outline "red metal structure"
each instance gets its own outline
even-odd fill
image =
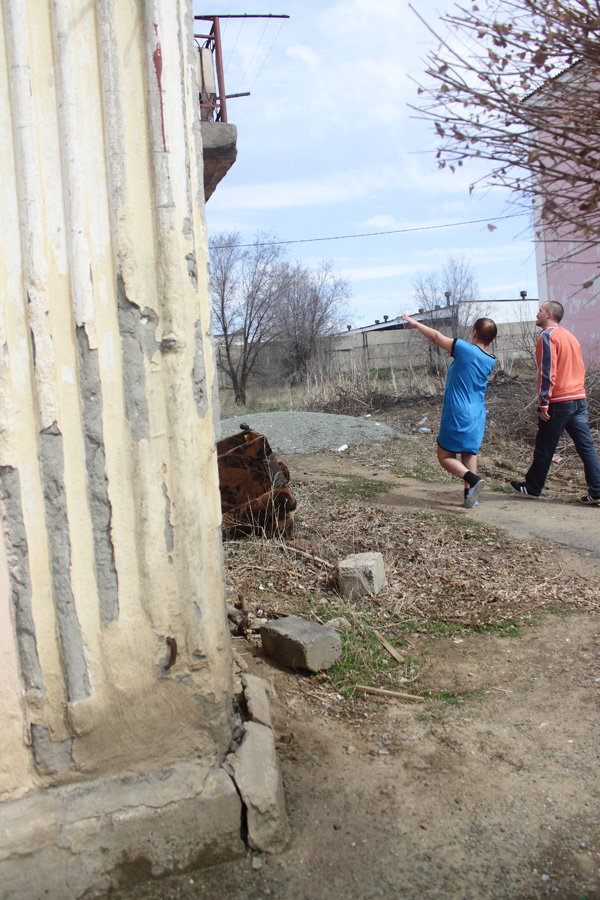
[[[225,91],[222,46],[219,19],[224,18],[230,18],[253,19],[257,18],[280,19],[288,19],[289,15],[263,14],[227,14],[222,16],[216,15],[195,15],[194,20],[212,23],[208,34],[195,34],[195,39],[204,41],[203,48],[210,50],[213,55],[217,81],[218,94],[211,96],[208,92],[202,91],[200,99],[200,106],[203,120],[227,123],[227,107],[226,102],[228,98]],[[250,96],[248,92],[230,95],[230,97]]]
[[[217,79],[218,95],[214,101],[203,92],[200,99],[201,110],[206,110],[206,114],[201,118],[227,123],[227,111],[223,64],[222,48],[219,18],[218,16],[198,16],[194,19],[213,23],[208,34],[195,34],[196,39],[205,41],[204,47],[211,50],[213,54]]]

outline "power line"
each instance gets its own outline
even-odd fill
[[[266,30],[268,26],[268,21],[267,21],[260,36],[259,40],[255,48],[249,63],[245,71],[240,80],[240,90],[243,85],[243,81],[251,66],[265,34]]]
[[[236,37],[233,46],[231,50],[224,69],[224,75],[226,72],[238,42],[242,29],[244,25],[244,21],[242,20]]]
[[[357,238],[369,237],[408,233],[456,227],[474,224],[486,223],[530,215],[527,213],[518,213],[482,219],[436,225],[424,226],[378,232],[374,232],[303,239],[256,242],[236,245],[241,248],[259,246],[286,245],[313,242],[319,242]],[[213,247],[214,250],[226,249],[226,245]]]
[[[282,22],[268,51],[250,87],[251,92],[257,80],[274,46],[285,23]]]

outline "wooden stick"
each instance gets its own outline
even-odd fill
[[[398,662],[404,664],[405,660],[397,650],[387,641],[385,637],[377,631],[378,630],[373,629],[373,633],[376,637],[381,643],[388,653]]]
[[[517,612],[509,616],[504,617],[503,621],[507,621],[521,615],[536,609],[545,605],[551,601],[544,601],[531,607]]]
[[[319,563],[330,569],[334,570],[335,566],[327,561],[307,552],[286,544],[283,544],[281,550],[290,550],[297,554]]]
[[[425,702],[425,699],[419,696],[401,692],[390,690],[359,685],[355,685],[355,690],[370,694],[385,696],[389,696],[421,703]]]

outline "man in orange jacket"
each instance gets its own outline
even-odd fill
[[[536,346],[536,355],[538,367],[539,417],[533,462],[523,482],[511,481],[511,487],[521,496],[538,498],[542,492],[558,442],[564,430],[569,434],[583,463],[588,492],[580,501],[589,505],[600,504],[600,463],[590,434],[587,403],[584,385],[585,369],[580,346],[576,338],[560,325],[564,312],[563,305],[555,301],[546,301],[541,305],[536,318],[536,324],[542,331]]]

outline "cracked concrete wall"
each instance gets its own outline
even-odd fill
[[[230,649],[225,610],[220,533],[220,502],[214,440],[216,376],[211,331],[200,129],[192,12],[190,0],[1,0],[0,13],[0,195],[3,211],[0,234],[0,503],[6,554],[0,557],[0,613],[8,625],[0,635],[1,709],[7,730],[0,754],[0,800],[15,797],[34,787],[200,757],[207,764],[223,759],[230,739],[231,682]]]

